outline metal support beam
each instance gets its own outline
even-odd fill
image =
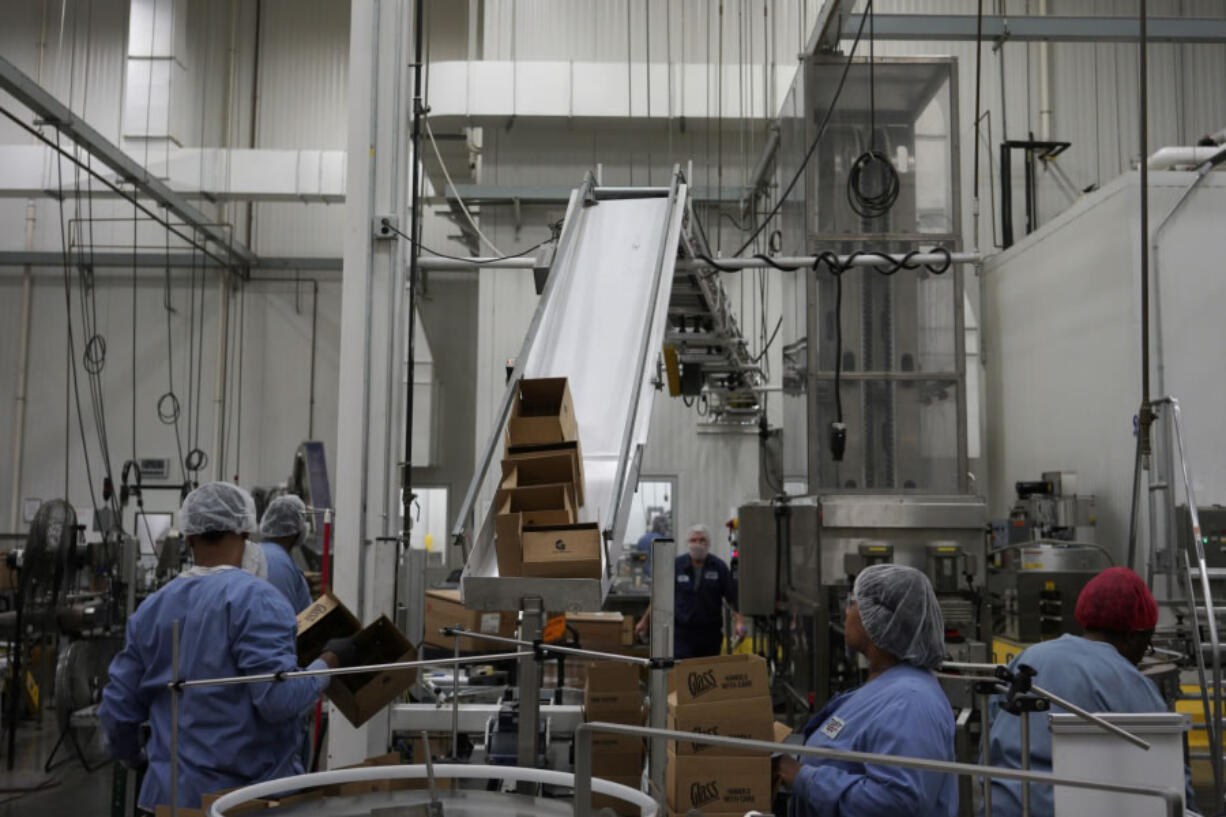
[[[650,556],[652,563],[652,574],[650,634],[650,654],[656,658],[673,656],[673,640],[676,544],[673,538],[661,538],[653,541]],[[667,726],[668,671],[661,668],[651,669],[649,677],[650,726],[660,729]],[[666,806],[665,785],[667,741],[652,737],[649,746],[649,775],[654,791],[651,792],[663,810]]]
[[[131,251],[90,252],[89,261],[94,269],[115,268],[130,270],[134,267],[164,270],[167,266],[189,268],[195,266],[222,268],[221,264],[208,257],[188,252],[140,252],[135,255]],[[341,271],[342,267],[341,259],[336,257],[257,256],[248,269],[255,270]],[[0,267],[13,266],[51,267],[62,270],[65,258],[61,251],[0,251]]]
[[[48,124],[54,127],[127,182],[169,210],[226,253],[236,266],[243,268],[254,266],[258,260],[256,255],[242,243],[232,238],[212,219],[201,212],[84,121],[8,60],[0,56],[0,88],[8,92]]]
[[[983,16],[982,21],[982,37],[987,40],[1067,42],[1133,42],[1140,38],[1140,26],[1137,17],[1049,16]],[[876,40],[915,41],[975,41],[977,37],[977,17],[973,15],[915,14],[875,14],[873,24],[873,35]],[[1147,40],[1153,42],[1226,43],[1226,18],[1151,18],[1148,22]],[[854,39],[858,25],[857,18],[843,18],[841,39]]]

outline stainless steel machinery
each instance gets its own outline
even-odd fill
[[[856,683],[857,667],[850,663],[842,644],[843,607],[855,575],[869,564],[884,562],[903,564],[925,571],[933,582],[946,622],[948,648],[961,660],[984,660],[990,632],[983,605],[986,506],[977,498],[966,496],[911,496],[833,493],[817,496],[749,503],[739,508],[740,542],[739,604],[742,614],[775,620],[776,626],[765,628],[778,642],[762,645],[765,656],[776,656],[776,675],[792,688],[787,697],[804,697],[810,691],[820,703],[837,689]]]

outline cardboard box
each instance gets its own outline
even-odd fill
[[[463,605],[459,590],[430,590],[425,593],[425,624],[423,638],[424,643],[449,649],[454,647],[455,639],[444,635],[439,631],[447,627],[461,627],[468,630],[505,637],[513,637],[516,629],[516,613],[508,611],[500,612],[487,612],[469,609]],[[502,649],[502,645],[495,642],[469,637],[459,639],[459,646],[462,651],[494,651]]]
[[[257,799],[227,810],[226,815],[242,815],[260,812],[277,805],[276,801],[265,799]],[[232,788],[221,791],[202,795],[201,800],[201,807],[200,811],[178,809],[178,815],[191,814],[208,815],[214,802],[226,794],[236,790]],[[166,816],[170,814],[169,805],[159,806],[156,814],[160,816],[164,812],[160,809],[165,809]]]
[[[622,799],[593,792],[591,798],[593,812],[602,808],[609,808],[619,815],[626,817],[637,817],[640,813],[639,808]],[[624,785],[636,790],[641,790],[642,781],[641,772],[630,775],[621,776],[599,775],[594,770],[593,775],[613,783]]]
[[[588,669],[584,689],[593,692],[599,692],[631,690],[639,690],[642,674],[642,670],[639,665],[618,661],[601,661],[592,661]]]
[[[522,534],[522,572],[524,576],[552,578],[578,578],[601,579],[602,555],[601,532],[597,523],[585,523],[544,527],[524,527]]]
[[[178,817],[206,817],[206,811],[199,809],[181,808],[176,809]],[[154,813],[155,817],[171,817],[171,810],[169,805],[158,805]],[[231,813],[235,814],[244,813],[236,810]]]
[[[305,666],[320,656],[328,639],[354,635],[361,664],[377,664],[416,660],[417,651],[385,616],[381,616],[365,628],[359,628],[358,621],[333,594],[326,594],[298,615],[298,652],[301,665]],[[417,671],[411,669],[342,675],[335,676],[325,692],[328,698],[354,726],[360,726],[414,683]]]
[[[795,731],[789,726],[781,722],[775,721],[772,728],[774,742],[784,743]]]
[[[704,813],[733,812],[741,814],[751,810],[771,812],[773,790],[770,757],[765,755],[728,757],[708,756],[679,756],[669,751],[666,778],[667,801],[669,808],[683,813],[692,808],[702,809]]]
[[[771,741],[775,739],[771,698],[764,696],[738,700],[734,706],[727,702],[695,703],[678,706],[675,692],[669,696],[668,719],[668,729],[703,734],[754,740]],[[731,756],[746,754],[742,751],[687,741],[670,742],[670,748],[676,755]]]
[[[566,613],[567,626],[574,629],[583,648],[599,651],[612,651],[633,644],[633,620],[620,613],[610,612],[596,612],[592,613]]]
[[[766,663],[761,656],[746,654],[737,654],[684,660],[679,662],[670,674],[670,689],[676,692],[678,705],[738,700],[753,697],[769,696]]]
[[[502,460],[502,475],[499,490],[503,491],[521,487],[556,484],[569,484],[575,487],[574,499],[576,507],[581,507],[585,500],[582,464],[577,455],[577,443],[566,443],[571,449],[559,451],[552,447],[544,450],[529,449],[532,455],[514,459],[509,457]]]
[[[645,751],[628,753],[603,753],[593,755],[592,762],[593,775],[606,779],[633,777],[641,776],[644,767]]]
[[[499,492],[498,499],[498,514],[495,520],[495,547],[500,576],[522,576],[522,543],[523,529],[528,526],[571,525],[575,520],[573,499],[575,487],[569,484],[558,484],[517,488]]]
[[[578,429],[573,408],[573,404],[566,378],[522,379],[516,394],[507,428],[508,446],[545,445],[578,440]]]
[[[505,453],[505,462],[519,462],[540,457],[551,457],[561,455],[569,456],[573,463],[574,483],[576,487],[576,501],[578,506],[583,506],[585,499],[585,478],[583,454],[580,440],[541,446],[507,446]]]
[[[635,711],[641,709],[643,697],[641,692],[636,689],[615,692],[611,691],[595,692],[585,689],[584,705],[588,720],[601,720],[612,722],[610,718],[603,716],[607,713],[623,713]]]
[[[591,738],[594,757],[602,754],[617,755],[628,755],[642,753],[644,749],[643,737],[635,735],[626,735],[603,732],[593,732]],[[642,725],[642,715],[641,711],[637,715],[638,721],[631,721],[632,725]],[[634,713],[625,713],[625,717],[635,717]],[[608,721],[612,722],[628,722],[626,721]]]

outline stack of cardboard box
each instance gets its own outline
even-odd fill
[[[595,721],[642,726],[644,722],[643,698],[640,686],[640,670],[637,665],[612,661],[593,663],[589,669],[584,688],[585,719],[590,722]],[[644,758],[644,743],[640,737],[597,732],[592,735],[592,776],[640,790]],[[592,804],[595,809],[609,807],[619,814],[638,814],[638,809],[620,800],[602,795],[593,795]]]
[[[424,606],[425,622],[423,630],[423,644],[451,650],[455,644],[455,638],[441,633],[444,628],[456,627],[471,631],[508,638],[515,636],[517,614],[509,611],[491,612],[470,609],[462,603],[460,591],[449,589],[426,590]],[[493,641],[471,637],[459,638],[460,651],[500,651],[505,649],[505,645]]]
[[[583,461],[570,391],[565,378],[521,379],[507,425],[505,457],[502,462],[502,478],[496,498],[495,543],[499,575],[556,578],[601,578],[601,541],[598,523],[578,524],[578,510],[585,503]]]
[[[670,679],[668,727],[673,730],[764,741],[776,739],[765,660],[756,655],[727,655],[679,662]],[[682,815],[695,808],[709,817],[744,813],[753,810],[770,812],[772,804],[771,760],[768,754],[744,752],[686,741],[669,743],[666,784],[669,813]]]

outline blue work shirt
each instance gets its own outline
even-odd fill
[[[1025,649],[1010,665],[1026,664],[1036,669],[1035,684],[1092,713],[1168,712],[1167,704],[1152,681],[1146,677],[1111,644],[1066,634],[1054,640],[1040,643]],[[1003,696],[996,695],[989,704],[990,730],[990,760],[992,765],[1015,769],[1021,769],[1021,718],[1002,711]],[[1052,748],[1048,713],[1030,713],[1031,771],[1052,772]],[[993,817],[1018,817],[1021,813],[1021,782],[992,779]],[[1031,816],[1052,817],[1054,810],[1052,786],[1031,785]],[[1051,712],[1065,712],[1052,704]]]
[[[125,646],[112,662],[99,713],[108,747],[115,758],[132,763],[141,757],[140,728],[148,720],[152,731],[146,748],[149,764],[137,803],[148,810],[169,802],[171,719],[172,621],[180,620],[180,678],[187,680],[297,670],[296,620],[285,599],[267,582],[236,568],[199,575],[180,575],[143,602],[127,622]],[[179,700],[179,771],[178,806],[198,808],[203,794],[300,773],[301,716],[328,684],[328,677],[271,682],[185,688]],[[325,664],[317,659],[309,668],[322,668]]]
[[[736,610],[736,591],[728,566],[716,556],[708,554],[700,569],[694,567],[690,555],[686,553],[678,557],[675,563],[674,634],[674,654],[677,659],[718,655],[722,642],[722,603],[725,599]]]
[[[281,544],[274,542],[263,542],[260,546],[265,554],[268,570],[267,580],[283,594],[296,614],[304,610],[313,603],[306,580],[288,552]]]
[[[909,664],[898,664],[858,689],[833,698],[810,723],[815,728],[805,741],[807,746],[948,761],[953,761],[955,725],[950,703],[932,672]],[[958,793],[955,775],[810,757],[804,759],[792,785],[796,817],[953,817],[958,811]]]

